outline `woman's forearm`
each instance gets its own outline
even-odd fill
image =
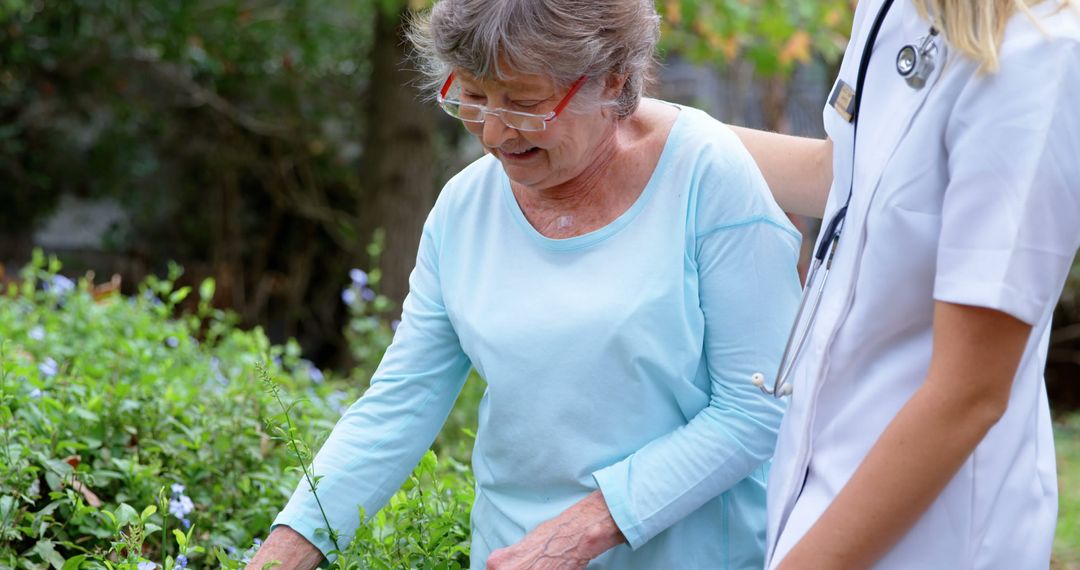
[[[487,563],[488,570],[558,568],[573,569],[586,567],[588,562],[613,547],[627,542],[612,517],[601,491],[595,491],[556,517],[539,525],[517,543],[491,553]]]
[[[749,151],[765,178],[776,200],[783,210],[789,213],[819,218],[823,217],[828,192],[832,182],[832,141],[792,136],[735,126],[730,126]]]
[[[887,552],[931,505],[1007,407],[1012,382],[1031,327],[1001,312],[938,302],[935,312],[934,353],[926,382],[894,418],[850,480],[831,505],[782,562],[780,569],[837,569],[868,568]]]

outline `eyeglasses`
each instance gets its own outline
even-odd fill
[[[484,123],[487,115],[495,115],[508,127],[516,130],[533,132],[546,130],[548,124],[555,120],[567,106],[574,95],[585,82],[587,76],[582,76],[573,84],[568,92],[553,110],[545,114],[536,114],[510,110],[502,108],[489,108],[483,105],[463,102],[455,98],[447,97],[456,76],[452,72],[440,90],[437,100],[441,108],[449,115],[468,123]]]

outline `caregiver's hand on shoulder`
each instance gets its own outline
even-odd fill
[[[519,542],[509,547],[493,551],[487,560],[487,570],[582,570],[593,559],[614,546],[626,541],[611,515],[600,491],[596,491],[556,517],[539,525]]]

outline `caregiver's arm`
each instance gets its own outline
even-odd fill
[[[786,213],[822,218],[832,180],[832,139],[818,139],[792,136],[729,125],[749,151],[761,171],[778,204]]]
[[[940,302],[935,305],[932,358],[926,381],[892,421],[853,476],[828,509],[782,562],[780,569],[845,569],[870,567],[902,537],[943,490],[988,431],[1003,415],[1008,404],[1011,386],[1031,329],[1030,325],[997,310]]]

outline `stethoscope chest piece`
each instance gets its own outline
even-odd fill
[[[898,55],[896,64],[898,73],[904,77],[910,76],[914,71],[916,67],[918,59],[918,55],[917,51],[913,45],[908,44],[901,49]]]
[[[898,53],[896,60],[896,68],[899,75],[904,78],[908,85],[915,89],[922,89],[936,66],[934,61],[937,49],[935,39],[938,33],[935,27],[931,27],[929,34],[921,39],[915,44],[908,44],[902,47]]]

